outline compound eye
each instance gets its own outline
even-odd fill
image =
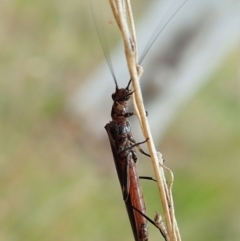
[[[115,100],[116,96],[116,93],[113,93],[112,95],[112,99]]]

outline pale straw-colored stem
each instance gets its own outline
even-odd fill
[[[130,0],[109,0],[113,13],[123,38],[125,53],[128,67],[132,82],[134,92],[133,95],[133,101],[135,112],[139,119],[140,124],[144,135],[148,139],[147,143],[152,162],[153,167],[158,185],[159,190],[163,209],[166,226],[167,234],[168,232],[169,241],[181,241],[181,239],[176,220],[174,212],[174,207],[172,195],[173,174],[172,174],[171,170],[164,166],[163,163],[162,155],[157,152],[155,147],[150,129],[147,118],[142,96],[139,80],[142,72],[140,67],[138,66],[138,62],[137,43],[134,24],[133,17],[131,9]],[[164,170],[168,170],[170,174],[170,182],[169,187],[166,183],[166,179],[164,174]]]

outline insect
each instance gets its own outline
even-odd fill
[[[97,26],[96,21],[93,14],[94,20],[100,41],[102,45],[104,53],[114,80],[116,88],[115,93],[112,94],[113,103],[111,113],[112,120],[104,126],[108,135],[116,169],[121,187],[123,196],[135,239],[135,241],[148,241],[148,233],[147,220],[156,226],[153,221],[146,216],[146,209],[141,188],[139,182],[139,177],[136,168],[137,156],[134,147],[137,147],[139,151],[148,156],[150,156],[141,149],[140,145],[148,140],[138,143],[136,143],[132,136],[130,123],[128,122],[127,118],[135,114],[127,111],[127,103],[133,93],[129,88],[131,80],[129,82],[126,88],[118,88],[111,61],[107,52],[107,48],[104,48],[104,39],[101,39],[101,35]],[[143,56],[138,63],[141,63],[153,43],[172,18],[179,10],[182,6],[180,6],[165,25],[158,31],[153,40],[151,40],[144,52]],[[160,232],[164,235],[160,229]]]
[[[134,236],[136,241],[148,241],[148,235],[147,220],[141,213],[146,214],[145,205],[141,188],[140,189],[139,179],[136,168],[137,157],[136,153],[134,149],[135,145],[139,150],[139,151],[148,156],[150,156],[143,151],[139,145],[147,141],[136,143],[132,136],[130,123],[127,120],[127,118],[133,115],[133,112],[127,112],[127,102],[130,98],[133,92],[130,92],[129,87],[119,89],[116,82],[116,91],[112,94],[113,104],[111,114],[112,120],[105,126],[109,139],[112,151],[117,172],[119,180],[122,190],[123,198],[126,204],[126,207],[131,224]],[[137,212],[131,207],[133,206],[142,213]]]
[[[137,157],[134,147],[137,147],[140,152],[145,155],[150,157],[150,155],[146,153],[141,149],[140,145],[148,141],[146,140],[142,142],[136,143],[132,136],[130,123],[126,119],[135,114],[132,112],[127,112],[127,103],[130,98],[132,93],[129,89],[130,81],[126,88],[118,88],[117,82],[115,82],[116,86],[116,91],[112,94],[113,104],[111,113],[112,121],[111,121],[105,125],[114,159],[114,161],[122,191],[123,196],[134,236],[135,241],[148,241],[148,230],[147,221],[151,222],[154,226],[158,228],[165,240],[167,240],[165,234],[151,219],[146,216],[146,209],[142,191],[140,185],[136,167]],[[154,179],[147,177],[141,177],[145,179],[155,180]]]

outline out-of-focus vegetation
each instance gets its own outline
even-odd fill
[[[176,176],[174,188],[176,207],[184,240],[239,240],[240,235],[239,226],[240,209],[237,207],[240,200],[240,179],[238,174],[240,166],[240,124],[240,49],[235,49],[226,59],[226,61],[213,74],[208,83],[197,95],[194,99],[190,101],[178,117],[168,132],[161,147],[166,159],[170,161]]]
[[[133,240],[115,172],[103,172],[102,163],[92,161],[91,156],[83,146],[81,140],[88,137],[82,137],[79,128],[72,123],[64,111],[65,99],[81,81],[83,77],[95,64],[100,55],[95,32],[89,30],[89,25],[93,25],[87,1],[26,1],[22,0],[10,1],[2,0],[0,6],[0,161],[0,240],[8,241],[33,240],[82,240]],[[239,50],[231,54],[221,68],[215,73],[207,86],[185,108],[170,129],[160,148],[168,165],[175,173],[174,195],[177,215],[183,240],[239,240],[239,222],[240,212],[238,208],[239,198],[239,142],[240,130],[239,61],[240,55]],[[144,183],[144,189],[148,207],[149,215],[153,216],[153,211],[159,208],[158,199],[154,184]],[[158,233],[152,227],[150,237],[158,237]]]

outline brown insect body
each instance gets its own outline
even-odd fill
[[[133,112],[127,112],[127,101],[130,99],[132,92],[129,91],[128,87],[125,89],[119,89],[116,86],[116,90],[112,97],[114,102],[113,104],[111,113],[112,119],[105,127],[108,134],[110,143],[119,180],[122,189],[123,197],[131,224],[134,236],[136,241],[148,241],[148,232],[147,221],[145,217],[141,213],[146,214],[145,203],[143,197],[142,191],[139,182],[139,177],[136,168],[137,156],[134,148],[136,145],[143,154],[148,155],[138,145],[142,143],[136,143],[132,136],[130,123],[127,120],[127,118],[133,115]],[[140,213],[135,210],[133,210],[132,206],[141,212]]]

